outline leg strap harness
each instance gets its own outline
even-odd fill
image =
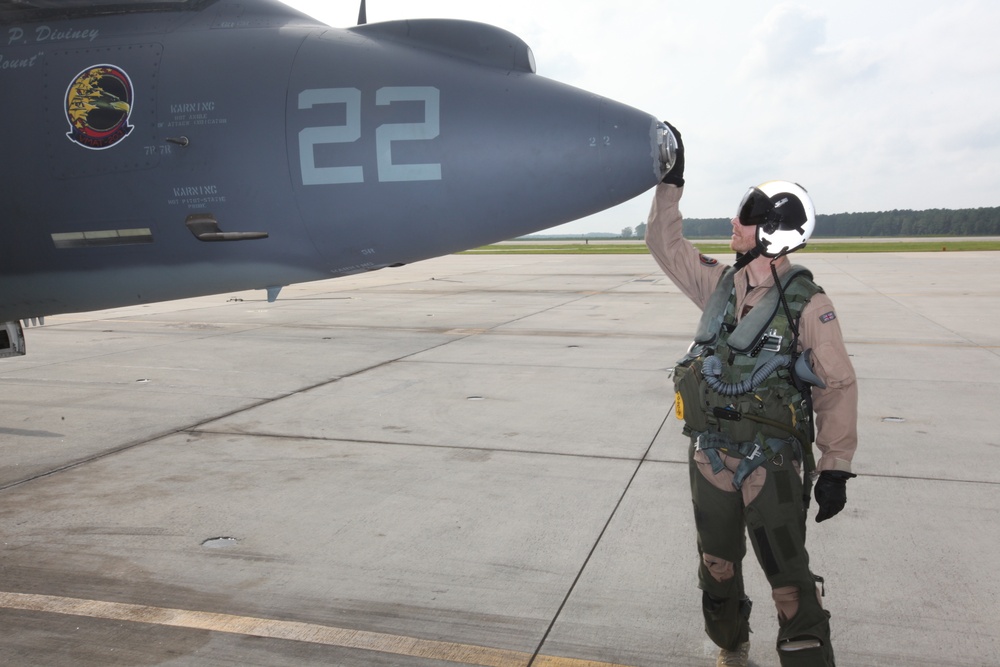
[[[736,489],[740,490],[746,478],[766,461],[783,452],[794,439],[764,438],[759,435],[754,441],[734,443],[723,433],[706,431],[698,434],[695,439],[695,449],[704,453],[710,462],[714,473],[718,474],[726,469],[718,450],[730,455],[739,455],[742,459],[736,469],[732,482]]]

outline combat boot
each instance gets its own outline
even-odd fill
[[[744,642],[739,645],[737,649],[731,651],[721,648],[717,660],[716,667],[747,667],[748,663],[749,649],[749,642]]]

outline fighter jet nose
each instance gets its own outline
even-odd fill
[[[424,21],[351,30],[348,35],[307,39],[298,53],[293,72],[287,117],[291,175],[297,203],[317,247],[327,256],[343,251],[343,224],[377,229],[370,257],[388,255],[383,264],[414,261],[442,253],[441,238],[450,245],[444,251],[462,249],[532,233],[604,210],[637,196],[659,182],[675,160],[676,140],[662,122],[645,112],[535,74],[529,48],[511,34],[481,23]],[[356,61],[365,65],[345,73],[341,63]]]

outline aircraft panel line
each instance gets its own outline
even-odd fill
[[[449,340],[400,357],[384,361],[334,378],[328,379],[275,396],[263,399],[233,410],[202,419],[195,423],[168,430],[139,441],[131,442],[61,466],[21,479],[0,486],[0,492],[32,481],[82,466],[95,461],[154,442],[174,434],[196,431],[199,427],[215,421],[255,409],[303,393],[329,385],[340,381],[402,360],[414,355],[454,342]]]
[[[641,458],[637,463],[633,472],[608,516],[597,537],[573,580],[541,639],[528,667],[540,667],[549,663],[542,662],[540,653],[577,585],[584,573],[594,553],[601,542],[643,464],[646,460],[656,440],[673,411],[673,407],[665,416]]]

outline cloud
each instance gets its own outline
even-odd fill
[[[805,69],[826,57],[823,50],[826,40],[826,22],[820,15],[806,8],[791,4],[782,4],[772,9],[752,32],[752,46],[744,62],[744,71],[767,77],[779,77]]]
[[[876,44],[865,39],[853,39],[834,44],[828,42],[827,17],[816,10],[795,4],[786,3],[774,7],[751,32],[751,46],[740,67],[740,72],[745,76],[772,81],[792,80],[799,84],[808,84],[817,90],[834,88],[875,78],[878,74],[883,56]]]

